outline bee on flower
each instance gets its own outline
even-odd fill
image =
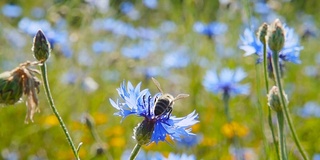
[[[134,129],[134,134],[133,138],[136,140],[139,145],[146,145],[153,142],[157,143],[160,141],[165,141],[166,136],[169,135],[173,140],[177,141],[181,141],[183,137],[194,135],[191,131],[191,126],[199,122],[198,119],[198,114],[194,111],[188,115],[184,117],[176,117],[171,115],[171,111],[160,114],[155,113],[157,99],[163,94],[159,93],[152,96],[148,89],[140,90],[141,82],[135,88],[129,81],[126,86],[124,81],[117,90],[119,95],[121,99],[117,99],[116,101],[110,100],[111,105],[119,111],[114,114],[119,116],[123,119],[130,115],[136,115],[145,119]]]

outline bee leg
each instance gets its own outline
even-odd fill
[[[172,111],[172,107],[168,107],[167,110],[168,110],[167,119],[169,119],[171,115]]]

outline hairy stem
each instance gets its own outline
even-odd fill
[[[70,146],[71,147],[75,157],[76,157],[77,160],[80,160],[77,150],[67,129],[64,123],[55,106],[53,100],[50,90],[50,89],[47,76],[47,69],[45,61],[40,67],[42,75],[42,77],[44,85],[45,92],[51,108],[58,120],[63,131],[64,132]]]
[[[287,122],[291,133],[293,137],[295,143],[298,148],[298,149],[304,160],[308,160],[308,158],[301,145],[299,140],[297,136],[294,128],[292,122],[291,117],[288,110],[287,104],[285,100],[283,89],[281,81],[281,74],[279,65],[278,54],[279,53],[275,52],[272,55],[272,65],[274,73],[276,84],[279,90],[280,99],[282,107],[284,112],[285,118]]]
[[[279,152],[281,156],[281,160],[287,160],[287,156],[285,148],[285,143],[286,145],[284,135],[284,118],[283,113],[282,111],[278,111],[277,113],[278,127],[279,144]]]
[[[263,62],[264,76],[266,88],[266,92],[268,92],[269,88],[268,76],[267,65],[268,67],[267,60],[267,54],[266,43],[266,39],[263,43]],[[280,155],[278,151],[278,146],[277,142],[278,143],[276,139],[275,134],[274,127],[272,123],[272,113],[270,107],[268,107],[268,123],[271,131],[273,142],[274,143],[276,152],[278,159],[280,159]]]

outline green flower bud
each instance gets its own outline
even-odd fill
[[[267,23],[263,23],[259,28],[258,33],[257,31],[257,36],[261,42],[265,45],[266,43],[266,38],[268,31],[268,27],[269,27]]]
[[[34,56],[38,61],[43,62],[44,62],[49,58],[51,49],[50,50],[50,45],[47,39],[44,34],[40,29],[35,36],[33,41],[33,45],[32,50],[34,52]]]
[[[274,53],[278,53],[283,47],[285,42],[285,36],[284,32],[285,32],[279,19],[276,19],[271,25],[269,28],[268,35],[268,43],[269,47]]]
[[[282,111],[281,103],[280,98],[279,91],[277,86],[273,86],[269,92],[267,96],[268,96],[268,106],[272,109],[277,112]],[[285,98],[286,103],[288,103],[287,95],[284,92],[283,94]]]
[[[17,76],[13,76],[12,73],[7,71],[8,72],[1,73],[0,76],[0,104],[11,105],[15,104],[17,102],[21,99],[23,92],[23,88],[22,81],[21,77]]]
[[[145,145],[150,143],[151,139],[154,129],[154,122],[150,121],[149,121],[145,119],[144,121],[134,128],[134,134],[133,138],[137,141],[137,143],[141,145]]]

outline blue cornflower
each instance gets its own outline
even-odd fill
[[[203,84],[206,89],[211,92],[217,94],[221,92],[224,94],[234,95],[241,94],[245,94],[245,95],[249,94],[250,88],[249,84],[244,84],[242,85],[238,83],[243,80],[247,75],[246,74],[243,70],[242,68],[237,68],[237,69],[233,71],[227,68],[223,68],[225,69],[222,69],[220,74],[219,76],[215,70],[208,70],[206,74],[203,81]]]
[[[22,8],[20,6],[12,4],[5,4],[2,8],[2,12],[4,16],[11,18],[16,18],[20,16],[22,12]]]
[[[144,117],[143,122],[138,125],[135,129],[134,137],[140,145],[148,144],[154,142],[165,141],[166,136],[169,135],[172,139],[176,141],[180,141],[184,137],[195,135],[191,131],[190,127],[198,122],[198,114],[194,111],[187,116],[178,118],[174,116],[171,116],[170,112],[155,116],[154,108],[155,109],[154,105],[156,100],[161,94],[160,92],[152,97],[148,89],[140,90],[141,82],[135,88],[129,81],[126,87],[125,82],[123,82],[117,90],[121,100],[113,101],[111,98],[110,101],[111,105],[119,111],[114,114],[119,116],[123,119],[130,115],[136,115],[140,117]]]
[[[285,41],[284,46],[280,52],[279,53],[279,58],[280,64],[283,64],[283,61],[286,61],[298,64],[302,63],[300,62],[299,56],[300,52],[303,48],[299,43],[299,38],[297,34],[295,34],[294,29],[290,28],[285,25],[284,24],[285,36]],[[246,56],[254,54],[258,55],[259,57],[257,61],[258,63],[262,62],[263,58],[263,45],[252,30],[247,28],[246,30],[245,28],[244,34],[240,37],[242,44],[238,47],[241,49],[245,51],[245,56]],[[272,52],[271,49],[267,46],[267,56],[270,60]]]
[[[221,35],[225,33],[228,29],[228,26],[226,24],[219,22],[212,22],[208,24],[205,24],[201,22],[196,22],[193,26],[194,31],[200,34],[206,35],[210,38],[214,36]]]

